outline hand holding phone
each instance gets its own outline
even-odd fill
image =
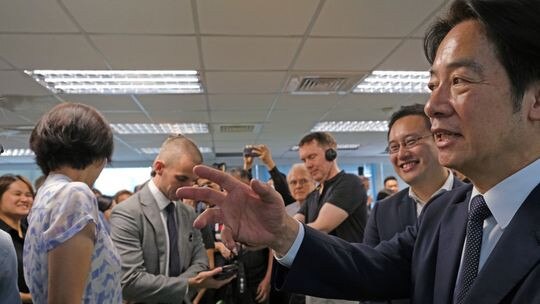
[[[243,152],[244,156],[249,157],[257,157],[261,155],[255,150],[253,146],[249,146],[249,145],[245,147]]]
[[[226,265],[222,266],[222,271],[219,273],[214,275],[213,278],[217,280],[224,280],[229,278],[235,275],[238,271],[238,265],[234,264],[228,264],[230,265]]]

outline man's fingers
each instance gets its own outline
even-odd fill
[[[218,223],[222,223],[223,219],[221,211],[219,208],[208,208],[201,214],[196,218],[193,224],[194,228],[201,229],[206,226],[210,224]]]
[[[281,197],[277,191],[276,191],[271,187],[269,185],[258,180],[253,179],[251,182],[251,187],[256,194],[260,197],[263,202],[268,204],[269,203],[273,204],[279,201],[284,207],[284,203]]]
[[[196,201],[202,201],[207,202],[214,205],[220,205],[225,198],[225,194],[216,190],[206,187],[184,187],[177,189],[176,194],[178,198],[185,199],[190,199]]]
[[[219,170],[214,169],[210,167],[202,165],[198,165],[194,167],[194,173],[199,177],[205,178],[212,181],[216,183],[229,192],[238,187],[245,187],[247,186],[229,174]]]
[[[237,252],[236,243],[233,236],[232,230],[228,226],[224,226],[221,232],[221,238],[224,245],[232,252]]]

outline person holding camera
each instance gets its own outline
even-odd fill
[[[246,170],[251,174],[253,163],[254,158],[257,157],[264,163],[268,170],[272,180],[274,188],[280,193],[283,198],[285,205],[293,204],[296,201],[290,192],[285,174],[279,171],[272,157],[270,149],[266,145],[262,144],[260,145],[249,145],[244,148],[244,170]]]

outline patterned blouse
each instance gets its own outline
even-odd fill
[[[86,184],[79,182],[73,182],[66,176],[58,174],[51,174],[39,190],[28,218],[29,225],[24,244],[24,275],[34,302],[38,304],[47,302],[48,292],[48,253],[55,248],[68,240],[79,232],[89,223],[94,223],[96,227],[94,249],[92,255],[91,266],[83,296],[82,303],[122,303],[120,281],[120,262],[119,257],[109,235],[103,218],[98,210],[97,201],[94,194]]]

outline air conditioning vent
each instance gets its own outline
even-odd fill
[[[233,125],[221,125],[220,124],[219,129],[221,133],[257,133],[260,129],[260,124],[235,124]]]
[[[287,86],[287,91],[293,94],[344,94],[349,93],[362,78],[364,74],[359,75],[357,74],[324,74],[320,75],[292,75],[289,79]]]

